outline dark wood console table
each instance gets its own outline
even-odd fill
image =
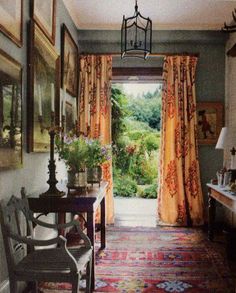
[[[65,213],[87,213],[87,234],[91,241],[93,248],[95,243],[95,218],[96,212],[99,206],[101,207],[101,221],[100,225],[101,231],[101,249],[104,249],[106,245],[105,217],[105,196],[106,192],[107,184],[106,182],[102,182],[100,186],[95,185],[91,188],[89,188],[86,194],[79,194],[73,193],[73,195],[62,197],[40,197],[30,196],[28,197],[30,209],[36,213],[41,213],[45,214],[52,213],[58,213],[62,219],[65,217]],[[92,277],[91,284],[93,290],[95,287],[95,249],[93,249],[92,272]]]
[[[214,226],[215,218],[216,202],[218,202],[233,212],[236,212],[236,193],[235,195],[232,193],[226,190],[226,188],[220,187],[218,185],[214,185],[209,183],[208,185],[207,183],[208,191],[208,236],[209,240],[213,241],[214,237]]]

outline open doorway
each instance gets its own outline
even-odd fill
[[[133,76],[126,80],[113,81],[112,90],[112,123],[113,157],[113,175],[115,203],[115,225],[122,226],[156,226],[157,200],[158,164],[160,140],[161,106],[161,96],[162,84],[160,80],[144,80],[138,76]]]

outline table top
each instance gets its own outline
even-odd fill
[[[39,194],[28,195],[29,204],[30,208],[35,212],[43,212],[47,213],[52,212],[94,212],[97,208],[102,200],[105,196],[106,190],[108,183],[104,181],[99,185],[94,185],[88,188],[87,193],[83,194],[78,194],[74,193],[73,195],[61,197],[39,197]]]
[[[215,184],[208,183],[207,186],[212,189],[222,194],[228,198],[236,202],[236,192],[233,192],[229,190],[230,189],[226,187],[222,187],[218,185],[213,185]]]
[[[223,205],[231,210],[231,211],[236,212],[236,194],[235,192],[231,192],[228,187],[222,187],[208,183],[207,185],[208,189],[209,187],[212,191],[210,196],[214,198]]]

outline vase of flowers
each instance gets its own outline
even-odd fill
[[[105,162],[110,159],[110,150],[109,146],[105,146],[101,144],[101,142],[97,139],[91,139],[89,140],[88,141],[88,147],[87,168],[87,181],[92,184],[95,183],[100,183],[102,179],[102,172],[101,165]]]
[[[63,140],[57,139],[56,142],[57,149],[59,156],[65,163],[67,167],[68,171],[68,185],[71,186],[84,188],[87,184],[87,179],[86,164],[88,156],[88,145],[85,137],[81,136],[80,137],[74,136],[65,136]]]

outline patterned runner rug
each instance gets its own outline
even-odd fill
[[[211,243],[206,239],[206,235],[199,229],[161,227],[155,228],[142,228],[112,227],[107,229],[107,246],[105,250],[96,252],[96,288],[95,292],[119,292],[123,293],[156,292],[171,292],[175,293],[182,292],[194,292],[229,293],[234,292],[234,281],[231,275],[226,261],[222,253],[223,249],[222,245]],[[66,293],[70,292],[70,284],[65,284],[45,283],[40,290],[45,293]],[[80,287],[84,287],[83,282]]]

